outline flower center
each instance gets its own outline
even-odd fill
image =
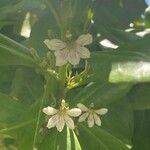
[[[67,110],[69,110],[69,108],[66,103],[65,100],[62,100],[61,105],[59,109],[59,113],[58,111],[59,115],[66,115],[67,114]]]
[[[67,50],[71,51],[75,51],[77,48],[77,44],[74,42],[70,42],[72,43],[67,43]]]

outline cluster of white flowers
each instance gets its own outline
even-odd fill
[[[77,104],[78,108],[74,108],[70,109],[69,108],[66,103],[65,100],[62,100],[59,109],[55,109],[55,108],[49,106],[45,108],[43,108],[43,112],[50,117],[48,122],[47,124],[47,128],[51,128],[56,127],[59,132],[61,132],[66,124],[69,128],[73,130],[75,127],[74,122],[72,118],[72,117],[76,117],[80,116],[78,120],[80,122],[85,121],[88,117],[88,125],[89,127],[93,127],[94,125],[94,123],[99,126],[101,126],[101,121],[99,116],[97,115],[102,115],[106,114],[108,110],[105,108],[100,109],[96,110],[95,110],[91,108],[88,109],[85,105],[81,104],[82,103]],[[82,113],[83,111],[83,115]]]
[[[56,57],[56,66],[61,66],[69,62],[70,63],[73,65],[79,64],[81,58],[86,59],[86,58],[90,58],[90,51],[84,46],[91,44],[93,40],[93,39],[92,35],[88,33],[89,34],[84,34],[80,35],[76,41],[70,42],[70,41],[66,43],[67,42],[64,42],[59,39],[50,39],[52,40],[46,39],[44,42],[49,49],[53,51]]]
[[[79,107],[77,108],[80,108],[83,113],[79,118],[79,120],[77,121],[81,122],[85,121],[87,118],[88,125],[90,128],[94,126],[94,123],[99,126],[101,126],[101,121],[99,116],[97,115],[103,115],[107,113],[108,111],[108,109],[104,108],[99,109],[95,110],[94,111],[93,107],[88,108],[84,105],[80,103],[76,105]]]
[[[52,107],[47,106],[49,107],[43,109],[43,112],[49,116],[53,116],[51,117],[50,118],[47,125],[48,128],[51,128],[56,126],[57,130],[60,132],[62,131],[65,125],[66,122],[66,124],[70,129],[74,129],[75,128],[73,119],[70,117],[77,117],[81,114],[81,110],[78,108],[69,109],[69,108],[66,104],[65,100],[62,100],[61,104],[59,109],[56,109]]]

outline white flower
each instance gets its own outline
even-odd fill
[[[99,126],[101,126],[101,123],[100,116],[97,115],[103,115],[107,113],[108,111],[108,109],[104,108],[99,109],[95,110],[91,108],[88,108],[84,105],[80,103],[76,105],[79,107],[77,108],[80,108],[84,113],[80,116],[78,121],[81,122],[85,121],[87,118],[88,125],[90,128],[94,126],[94,123]]]
[[[86,59],[86,58],[90,58],[90,51],[84,46],[91,44],[93,40],[92,35],[88,33],[89,34],[83,34],[78,37],[78,39],[74,42],[70,42],[66,43],[58,39],[51,39],[53,40],[46,39],[44,42],[50,50],[55,51],[54,53],[56,57],[56,66],[61,66],[67,63],[68,62],[72,64],[73,65],[79,64],[81,58]]]
[[[74,123],[74,122],[71,117],[76,117],[80,115],[81,114],[81,110],[78,108],[68,109],[70,108],[66,106],[65,100],[62,100],[61,104],[59,109],[56,109],[52,107],[49,107],[49,106],[43,109],[43,112],[49,116],[51,116],[48,122],[47,127],[48,128],[52,128],[56,126],[57,130],[60,132],[62,131],[65,125],[66,124],[70,129],[74,129],[75,128]]]

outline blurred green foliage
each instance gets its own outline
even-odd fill
[[[150,150],[150,135],[149,131],[150,121],[150,93],[150,37],[149,33],[150,23],[150,12],[146,7],[144,0],[49,0],[0,0],[0,150],[81,150],[130,150]],[[62,98],[64,86],[62,81],[57,80],[55,76],[46,72],[44,63],[48,59],[46,54],[48,50],[43,42],[47,37],[52,38],[62,38],[68,29],[76,39],[81,34],[89,32],[94,36],[94,42],[90,47],[91,53],[91,57],[88,62],[89,67],[88,76],[81,85],[68,91],[65,97],[70,106],[76,106],[77,103],[89,104],[93,101],[97,107],[104,107],[108,108],[109,112],[102,120],[102,127],[94,127],[90,130],[86,124],[79,124],[77,131],[73,131],[66,129],[60,134],[55,129],[47,130],[45,126],[44,114],[40,114],[40,123],[37,125],[43,93],[45,87],[47,76],[50,76],[47,89],[48,93],[43,106],[54,105],[55,99],[57,101]],[[84,61],[78,65],[74,67],[72,71],[76,73],[84,70]],[[108,47],[108,43],[104,45],[99,43],[105,39],[118,46],[116,49]],[[49,55],[50,60],[48,65],[53,69],[62,73],[59,69],[54,66],[51,53]],[[30,48],[34,48],[40,58],[34,59]],[[21,34],[22,29],[29,23],[29,25],[27,29],[28,35]],[[145,32],[140,37],[138,32]],[[24,24],[25,20],[28,23]]]

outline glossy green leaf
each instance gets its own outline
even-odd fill
[[[140,82],[149,81],[149,60],[150,56],[142,53],[143,52],[121,51],[108,51],[104,52],[101,52],[93,53],[92,57],[90,61],[92,66],[91,71],[91,79],[99,81],[108,81],[117,83],[118,82],[129,82],[127,81],[134,82]],[[96,74],[92,74],[92,72],[96,72]]]
[[[140,61],[142,62],[130,62],[120,63],[116,63],[112,64],[112,69],[110,73],[109,80],[111,82],[115,82],[113,83],[120,82],[146,82],[150,81],[150,63],[148,62],[144,62]]]
[[[81,138],[83,149],[87,149],[88,150],[93,149],[98,150],[100,148],[104,150],[114,150],[118,149],[127,150],[129,149],[125,146],[125,144],[121,142],[121,141],[110,134],[102,129],[98,129],[96,126],[94,129],[90,129],[90,130],[86,127],[82,127],[82,129],[81,129],[83,133],[81,133],[82,139]],[[87,140],[89,141],[87,144]],[[94,142],[95,144],[92,143]]]
[[[135,114],[135,127],[133,139],[133,146],[132,150],[149,150],[150,148],[150,142],[149,144],[150,139],[150,135],[148,131],[149,131],[150,121],[149,114],[150,116],[150,111],[148,110],[146,111],[137,111]]]
[[[101,83],[96,83],[92,82],[83,88],[79,88],[71,90],[68,94],[67,99],[69,103],[73,104],[77,102],[86,103],[84,104],[89,104],[93,102],[97,104],[96,105],[100,106],[103,105],[107,105],[113,103],[126,95],[131,88],[133,86],[130,84],[119,84]]]
[[[0,65],[23,65],[32,67],[35,66],[35,62],[34,61],[30,55],[29,50],[20,44],[12,40],[1,34],[0,35]]]
[[[142,83],[144,84],[139,84],[135,85],[129,93],[129,95],[128,95],[130,100],[132,103],[134,109],[137,110],[141,110],[150,109],[150,101],[149,96],[150,98],[150,91],[149,93],[150,89],[150,84],[148,83]]]

